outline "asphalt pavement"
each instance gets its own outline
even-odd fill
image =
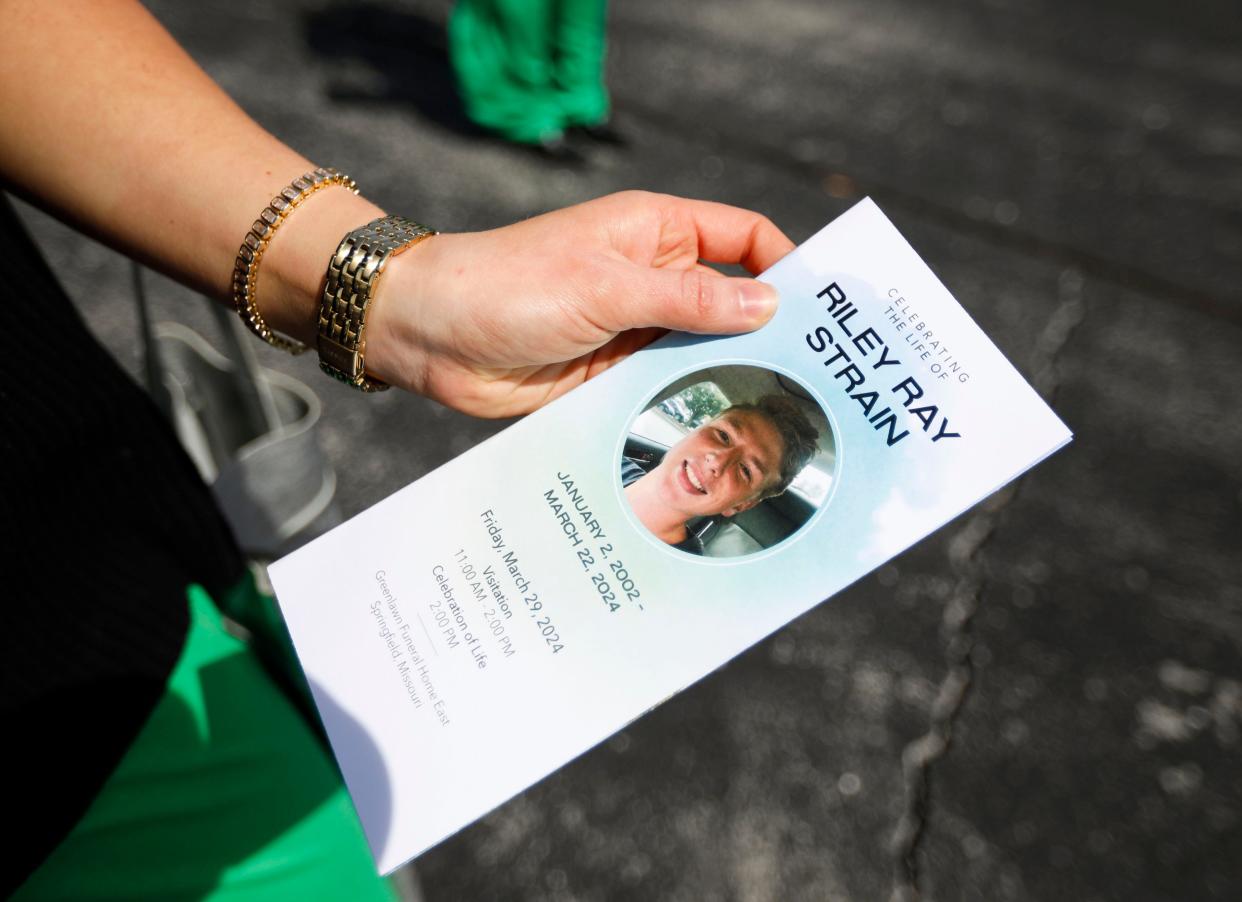
[[[998,495],[420,859],[416,872],[425,899],[848,900],[1197,900],[1242,898],[1242,170],[1242,22],[1234,3],[1068,2],[862,0],[683,3],[631,0],[610,10],[609,80],[627,147],[599,147],[585,167],[566,167],[471,132],[458,111],[443,47],[444,2],[154,2],[150,8],[258,121],[313,159],[349,171],[382,206],[453,231],[490,227],[622,188],[642,187],[759,208],[800,241],[864,195],[872,195],[979,323],[1076,433],[1074,444]],[[319,376],[312,362],[261,351],[264,363],[310,382],[325,400],[324,445],[340,468],[339,503],[355,513],[503,428],[397,392],[364,398]],[[28,220],[97,334],[135,375],[140,364],[126,263],[114,253],[27,209]],[[150,280],[162,315],[213,330],[201,300],[163,279]]]

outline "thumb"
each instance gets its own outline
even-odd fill
[[[629,301],[617,309],[617,316],[623,321],[615,324],[619,330],[640,327],[657,327],[696,333],[733,333],[754,330],[768,322],[775,313],[779,299],[777,290],[770,285],[748,278],[726,277],[703,265],[688,270],[648,269],[630,287]]]

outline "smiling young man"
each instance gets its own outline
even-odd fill
[[[623,458],[621,474],[626,496],[639,520],[657,537],[675,548],[702,555],[704,545],[687,527],[687,522],[698,517],[721,515],[729,517],[751,508],[766,498],[782,493],[817,451],[818,432],[794,400],[778,395],[767,395],[752,404],[734,405],[710,422],[690,432],[667,452],[657,467],[644,474],[635,462]]]

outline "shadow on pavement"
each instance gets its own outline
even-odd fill
[[[308,14],[304,19],[307,45],[329,67],[328,96],[334,101],[356,104],[411,105],[425,117],[450,130],[474,137],[481,132],[467,119],[458,96],[448,52],[445,22],[410,11],[403,11],[372,3],[340,3]]]

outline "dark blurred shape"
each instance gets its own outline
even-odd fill
[[[449,59],[444,20],[375,3],[342,3],[308,13],[304,20],[307,46],[334,69],[328,85],[328,97],[340,102],[410,105],[425,117],[453,131],[477,134],[479,129],[464,114]]]

